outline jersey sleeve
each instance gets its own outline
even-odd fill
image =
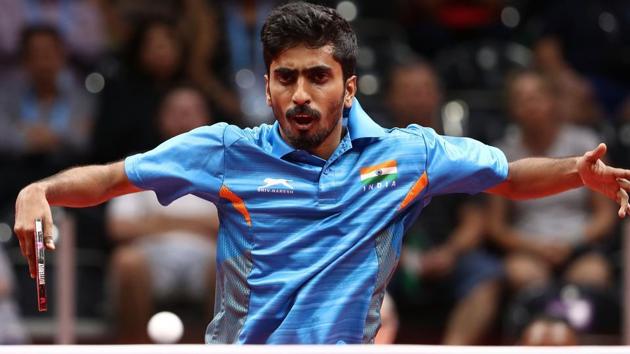
[[[444,136],[438,135],[434,130],[427,128],[422,128],[427,152],[426,169],[428,180],[427,193],[431,196],[454,193],[460,193],[475,194],[492,187],[504,181],[508,174],[508,162],[502,151],[497,148],[484,144],[472,138]]]
[[[166,141],[154,149],[147,152],[125,158],[125,170],[128,177],[133,184],[139,188],[154,191],[160,203],[166,205],[186,194],[194,194],[214,203],[218,202],[218,193],[223,181],[224,171],[224,134],[227,124],[219,123],[211,126],[205,126],[177,136]]]

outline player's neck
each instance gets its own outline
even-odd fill
[[[329,135],[321,144],[314,148],[308,150],[311,154],[319,157],[326,160],[331,156],[341,142],[342,136],[345,130],[340,120],[333,130]]]

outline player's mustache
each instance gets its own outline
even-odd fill
[[[300,105],[289,109],[285,114],[286,118],[291,119],[295,118],[295,116],[300,115],[307,115],[312,117],[316,119],[320,119],[321,113],[307,105]]]

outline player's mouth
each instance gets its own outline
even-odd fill
[[[289,122],[292,126],[299,131],[306,131],[312,128],[316,124],[319,119],[321,115],[319,111],[307,105],[301,105],[299,106],[295,106],[289,109],[286,113],[286,117]]]
[[[314,124],[317,119],[314,117],[310,115],[302,114],[298,114],[293,117],[292,121],[299,131],[300,130],[307,130],[311,128]]]

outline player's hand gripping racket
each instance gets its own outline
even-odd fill
[[[47,311],[47,297],[46,292],[45,269],[45,251],[43,229],[42,219],[35,219],[35,241],[34,243],[37,269],[36,276],[36,281],[38,304],[38,309],[40,312]]]

